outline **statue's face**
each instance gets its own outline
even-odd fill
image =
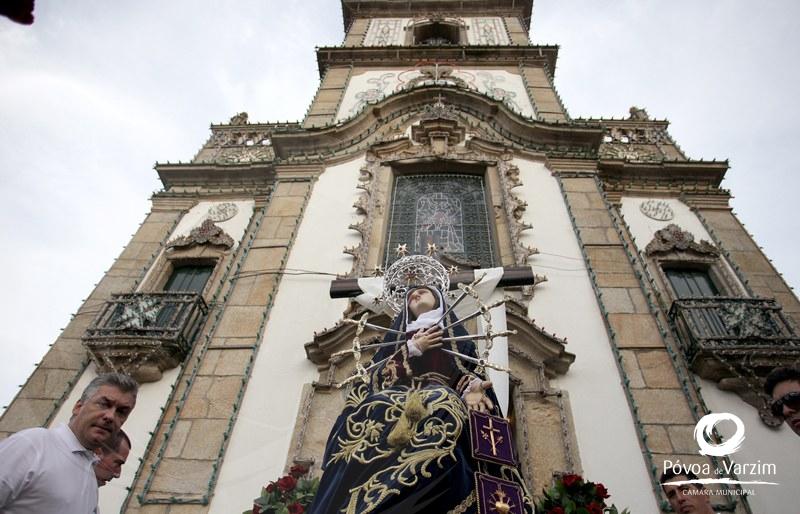
[[[437,301],[435,296],[428,288],[416,288],[408,295],[408,304],[409,310],[413,313],[415,317],[419,317],[423,313],[427,312],[435,308]]]

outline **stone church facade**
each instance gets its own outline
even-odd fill
[[[492,270],[499,278],[486,297],[509,300],[495,311],[496,322],[513,331],[496,355],[512,372],[495,380],[513,426],[522,472],[535,495],[561,473],[580,473],[607,486],[615,503],[643,513],[668,510],[658,480],[666,460],[686,464],[775,463],[777,486],[754,486],[754,496],[715,495],[719,509],[736,512],[785,512],[800,481],[793,457],[795,436],[770,415],[760,389],[763,376],[776,365],[798,363],[800,302],[730,210],[730,193],[720,187],[728,163],[689,159],[668,133],[668,124],[633,106],[626,119],[583,119],[570,116],[552,82],[559,48],[530,44],[531,0],[427,0],[410,2],[341,0],[346,32],[342,46],[317,49],[321,84],[302,123],[256,123],[240,112],[228,124],[212,125],[210,137],[190,163],[156,165],[163,187],[136,234],[57,340],[0,419],[0,438],[21,429],[64,422],[82,387],[102,370],[125,370],[143,383],[137,407],[125,427],[135,444],[123,476],[101,490],[101,511],[149,514],[242,512],[264,485],[295,462],[309,463],[317,474],[328,431],[344,403],[344,392],[333,386],[354,371],[353,358],[336,354],[352,343],[355,320],[367,312],[371,322],[387,322],[366,291],[370,277],[379,277],[403,244],[410,253],[432,252],[461,280],[471,281],[477,270]],[[710,459],[699,454],[693,431],[698,420],[709,412],[730,412],[743,419],[748,439],[735,456]]]

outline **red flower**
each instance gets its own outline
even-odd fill
[[[546,513],[549,514],[565,514],[565,512],[561,506],[557,506],[552,508]]]
[[[253,505],[252,514],[261,514],[261,509],[259,505],[255,504]]]
[[[295,478],[299,478],[304,475],[308,472],[308,468],[302,465],[295,465],[290,468],[290,475]]]
[[[562,481],[565,487],[569,488],[578,483],[582,479],[579,475],[573,474],[567,474],[562,477]]]
[[[595,502],[591,502],[587,507],[589,514],[603,514],[603,506]]]
[[[304,507],[299,503],[295,502],[287,506],[288,512],[291,514],[303,514],[305,511]]]
[[[282,492],[287,492],[291,491],[296,487],[297,483],[297,479],[291,475],[287,475],[277,480],[277,485],[278,489]]]
[[[275,491],[276,487],[276,483],[274,482],[270,482],[266,487],[266,491],[269,493],[271,493]]]
[[[595,487],[595,494],[597,498],[604,499],[609,498],[610,495],[605,487],[602,483],[598,483]]]

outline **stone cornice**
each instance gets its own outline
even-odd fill
[[[556,67],[559,47],[554,45],[542,46],[490,46],[461,45],[457,46],[392,46],[370,47],[317,47],[317,58],[320,77],[324,76],[325,71],[332,66],[360,66],[389,68],[390,67],[412,67],[423,61],[445,63],[457,63],[461,66],[475,65],[516,66],[523,64],[531,64],[545,67],[548,74],[552,75]]]
[[[577,153],[595,155],[602,139],[602,128],[596,125],[573,123],[553,123],[525,119],[507,108],[504,104],[473,91],[453,87],[423,86],[388,98],[365,108],[358,116],[341,124],[315,129],[272,134],[272,143],[277,159],[284,160],[296,155],[313,154],[332,157],[337,153],[365,144],[373,144],[380,141],[379,135],[383,128],[391,125],[404,117],[417,117],[424,111],[424,106],[433,103],[441,94],[445,103],[454,105],[461,116],[474,118],[487,125],[499,136],[506,137],[510,143],[515,143],[529,150],[555,154]],[[456,97],[458,101],[450,101]]]
[[[529,29],[532,12],[533,0],[430,0],[400,1],[374,0],[341,0],[344,28],[346,32],[355,18],[392,17],[415,17],[423,13],[449,13],[460,16],[483,16],[494,15],[499,16],[506,15],[518,17],[525,28]]]
[[[729,166],[727,161],[681,160],[654,162],[638,162],[621,159],[599,159],[598,164],[599,175],[602,180],[611,182],[646,181],[669,183],[703,183],[718,187],[722,180]]]
[[[178,163],[156,164],[155,168],[163,185],[167,189],[176,186],[215,186],[244,184],[255,185],[265,185],[271,183],[274,177],[275,173],[272,163],[259,162],[257,163],[233,164],[203,163]]]

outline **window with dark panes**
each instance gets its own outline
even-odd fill
[[[173,292],[191,292],[202,293],[206,283],[214,269],[214,265],[184,265],[174,269],[172,273],[164,287],[164,291]]]
[[[183,265],[173,269],[173,271],[164,287],[164,292],[184,292],[202,294],[206,284],[214,269],[214,265]],[[182,315],[182,311],[179,307],[179,304],[182,308],[186,304],[166,303],[161,307],[156,320],[156,326],[163,327],[168,327],[172,326],[179,321]]]
[[[674,291],[678,298],[707,297],[719,296],[719,290],[714,284],[709,275],[705,270],[688,269],[664,269],[665,273]]]
[[[487,209],[486,189],[483,176],[463,174],[438,174],[410,175],[402,174],[395,177],[393,195],[390,212],[385,260],[386,267],[398,258],[395,251],[398,245],[406,244],[409,254],[426,254],[429,244],[435,244],[439,252],[458,258],[479,263],[481,267],[492,267],[495,263],[493,242]]]
[[[664,271],[678,299],[703,298],[711,298],[719,296],[719,291],[706,270],[690,269],[665,269]],[[716,306],[698,306],[688,311],[688,315],[697,331],[705,336],[723,336],[727,331]]]

